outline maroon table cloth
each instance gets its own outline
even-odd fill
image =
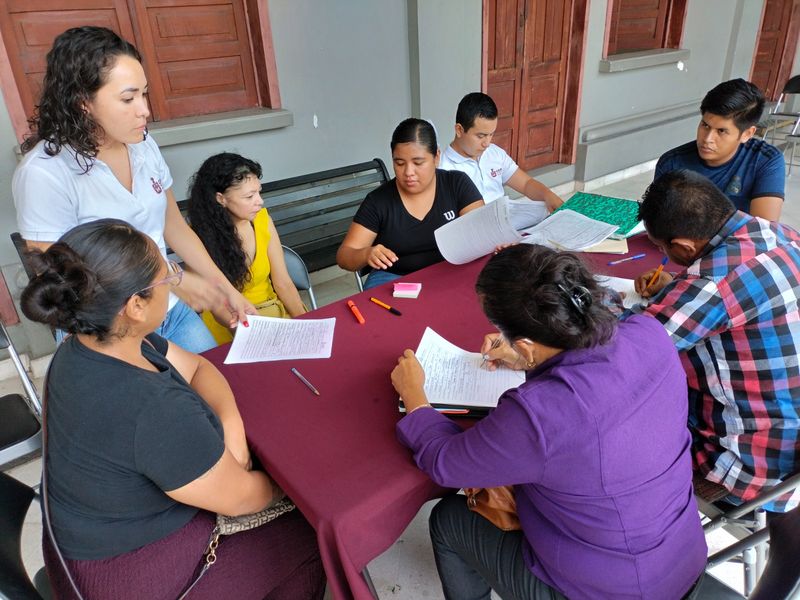
[[[331,358],[232,365],[221,364],[228,351],[227,344],[205,354],[222,371],[236,396],[252,451],[295,503],[316,530],[323,562],[335,599],[372,597],[361,573],[368,562],[390,547],[417,513],[422,504],[444,492],[413,464],[410,453],[396,439],[394,427],[399,418],[396,393],[390,383],[390,373],[405,347],[415,349],[427,325],[455,344],[470,351],[478,351],[484,335],[493,330],[480,309],[474,290],[475,280],[487,257],[462,266],[440,263],[405,277],[403,281],[423,283],[419,299],[392,298],[390,283],[351,297],[367,321],[360,326],[343,300],[310,313],[311,318],[337,317]],[[601,254],[584,255],[597,272],[631,278],[659,264],[662,256],[643,235],[629,240],[630,255],[646,252],[645,258],[608,267],[607,262],[624,256]],[[322,393],[318,398],[289,370],[294,366]],[[369,301],[371,295],[403,312],[399,317]]]

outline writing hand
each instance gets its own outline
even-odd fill
[[[657,294],[667,285],[673,280],[673,276],[663,270],[652,284],[648,286],[656,270],[655,268],[649,270],[638,277],[634,281],[634,285],[635,291],[645,298],[649,298]]]
[[[519,362],[519,355],[510,346],[499,333],[490,333],[485,336],[481,348],[481,353],[484,359],[482,366],[489,370],[494,370],[503,365],[508,367],[514,369]]]

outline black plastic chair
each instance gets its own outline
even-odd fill
[[[283,245],[284,258],[288,273],[295,287],[300,291],[307,291],[312,310],[317,310],[317,304],[310,278],[306,265],[302,258],[292,249],[287,246]]]
[[[760,530],[709,557],[708,569],[739,554],[745,549],[769,541],[769,557],[764,572],[749,597],[743,596],[708,573],[704,574],[693,591],[687,596],[687,600],[740,600],[746,598],[750,600],[788,600],[800,597],[800,506],[791,511],[773,519],[769,524],[768,528]]]
[[[773,522],[795,531],[800,530],[800,514],[797,509],[783,515],[774,516],[768,527],[765,513],[762,506],[800,486],[800,473],[796,473],[774,487],[764,490],[754,499],[725,511],[721,510],[713,502],[728,494],[726,489],[696,476],[694,484],[695,492],[700,510],[708,519],[703,526],[706,534],[719,528],[724,528],[740,540],[708,558],[708,569],[734,559],[741,559],[744,570],[744,590],[747,598],[762,586],[761,582],[769,571],[773,553]],[[796,579],[800,577],[800,535],[792,542],[798,557],[798,567],[793,571]],[[770,551],[770,560],[766,559],[768,547]],[[783,541],[784,547],[790,542]]]
[[[38,496],[33,489],[0,471],[0,600],[48,600],[51,596],[50,586],[43,567],[35,576],[32,583],[24,567],[21,554],[21,539],[23,524],[31,503]]]
[[[12,393],[0,397],[0,468],[8,465],[41,448],[41,405],[36,390],[13,345],[4,324],[0,320],[0,348],[7,351],[22,385],[24,394]],[[0,285],[6,283],[0,277]]]
[[[800,94],[800,75],[795,75],[788,80],[781,93],[772,112],[767,115],[767,125],[764,136],[764,140],[768,141],[770,130],[772,133],[772,140],[775,141],[775,132],[782,123],[793,121],[792,129],[788,135],[792,136],[796,135],[800,124],[800,112],[792,112],[784,109],[788,100],[788,96]]]

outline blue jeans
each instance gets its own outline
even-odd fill
[[[182,301],[178,301],[167,313],[164,320],[155,333],[191,352],[199,354],[218,345],[198,314]]]
[[[480,515],[468,509],[464,495],[452,495],[444,498],[434,507],[430,517],[430,531],[437,569],[440,577],[445,598],[449,600],[489,600],[492,588],[505,600],[565,600],[563,595],[537,578],[525,565],[522,553],[524,534],[520,531],[504,532]]]
[[[401,275],[382,270],[371,270],[364,284],[364,290],[376,287],[385,283],[393,281],[401,277]]]
[[[183,301],[179,300],[167,313],[164,320],[155,333],[191,352],[199,354],[218,345],[198,314],[193,311]],[[56,346],[61,344],[66,336],[66,331],[55,329]]]

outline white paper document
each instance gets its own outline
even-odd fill
[[[463,264],[490,253],[499,245],[521,241],[521,236],[512,225],[509,213],[510,209],[509,200],[503,197],[489,204],[469,212],[438,228],[434,233],[438,248],[446,260],[453,264]]]
[[[523,242],[544,245],[551,248],[580,251],[605,240],[617,227],[584,216],[570,210],[562,210],[548,217],[544,203],[530,200],[512,200],[504,197],[468,213],[442,226],[435,231],[435,237],[439,250],[447,261],[454,264],[464,264],[492,252],[499,245]]]
[[[229,364],[296,359],[329,358],[331,354],[334,330],[336,319],[286,319],[248,315],[249,328],[238,325],[234,339],[224,363]]]
[[[499,398],[506,390],[519,386],[525,379],[524,372],[501,368],[491,371],[481,367],[482,357],[480,353],[468,352],[452,344],[430,328],[426,328],[416,352],[417,357],[425,371],[425,383],[424,387],[428,400],[432,404],[485,408],[495,407]]]
[[[640,294],[635,291],[634,280],[602,275],[594,275],[600,285],[610,288],[618,292],[622,295],[623,305],[626,308],[630,308],[645,301]]]
[[[538,244],[557,249],[579,251],[597,244],[609,237],[618,227],[587,217],[569,209],[565,209],[555,213],[539,224],[522,232],[528,235],[522,239],[522,243]]]

